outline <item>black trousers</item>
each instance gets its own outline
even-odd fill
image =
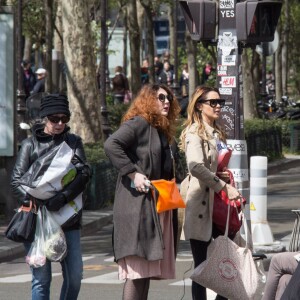
[[[190,239],[190,244],[194,262],[194,266],[195,268],[199,265],[204,261],[206,260],[207,256],[207,249],[211,241],[210,239],[208,242],[198,240]],[[193,281],[192,284],[192,299],[195,300],[205,300],[207,299],[206,294],[206,288],[200,285]],[[212,237],[215,238],[223,234],[214,226],[213,225]],[[217,295],[216,300],[226,300],[228,299],[220,295]],[[234,236],[229,236],[230,240],[234,238]]]

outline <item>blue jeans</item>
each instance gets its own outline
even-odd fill
[[[76,300],[78,296],[80,290],[83,273],[83,266],[80,242],[80,230],[73,230],[65,232],[65,234],[67,245],[67,255],[61,263],[62,269],[63,279],[63,283],[60,296],[60,300]],[[45,265],[39,268],[31,268],[32,276],[32,300],[50,300],[50,286],[52,278],[51,262],[47,260]],[[31,244],[25,244],[26,251],[28,252],[30,248]]]

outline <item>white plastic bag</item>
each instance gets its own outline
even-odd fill
[[[37,215],[36,229],[34,241],[31,245],[31,247],[26,257],[26,263],[32,267],[34,268],[38,268],[43,266],[46,262],[45,249],[45,241],[43,229],[42,214],[40,209],[39,208]]]
[[[45,206],[42,207],[43,225],[45,244],[45,254],[47,258],[51,261],[57,262],[58,261],[62,261],[65,257],[67,253],[67,246],[65,236],[63,231],[60,226],[53,217],[51,212],[49,212]]]

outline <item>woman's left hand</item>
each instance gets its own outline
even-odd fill
[[[230,181],[230,177],[228,172],[226,171],[222,172],[217,172],[217,176],[222,180],[227,183],[231,182]]]

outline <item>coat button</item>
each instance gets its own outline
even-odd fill
[[[209,187],[206,187],[206,192],[209,192]]]
[[[203,217],[202,213],[201,215],[200,213],[198,217],[201,219]]]
[[[202,201],[202,205],[206,205],[206,201]]]

